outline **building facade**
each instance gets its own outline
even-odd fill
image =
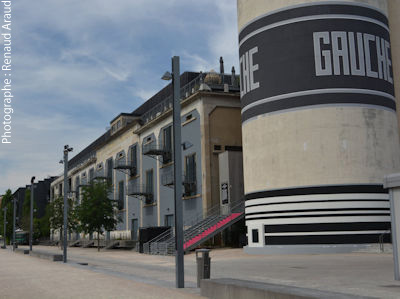
[[[383,239],[389,242],[390,230],[390,211],[387,190],[383,189],[383,176],[400,170],[400,155],[395,95],[400,83],[395,78],[399,71],[399,40],[398,1],[373,0],[369,1],[321,1],[287,0],[282,1],[238,0],[239,49],[241,73],[242,124],[246,217],[249,243],[245,250],[252,253],[262,252],[287,251],[302,252],[351,250],[361,244],[376,243]]]
[[[118,201],[116,214],[122,221],[118,223],[116,230],[101,237],[114,239],[119,238],[137,240],[139,227],[174,226],[174,220],[172,98],[172,87],[171,83],[131,113],[121,113],[111,121],[109,130],[69,161],[68,179],[75,201],[79,205],[80,188],[95,178],[108,178],[114,187],[109,199]],[[241,151],[242,140],[241,133],[239,86],[239,77],[234,74],[184,72],[181,76],[181,115],[183,182],[183,206],[184,224],[189,225],[191,221],[204,217],[211,208],[220,205],[220,192],[218,154],[227,151]],[[63,175],[52,183],[52,198],[63,195]]]

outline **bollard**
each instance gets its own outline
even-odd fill
[[[201,279],[209,279],[210,277],[210,272],[211,262],[210,264],[211,259],[209,256],[210,249],[199,249],[197,250],[196,251],[197,273],[197,287],[200,287],[200,283]],[[200,258],[199,256],[200,253]]]

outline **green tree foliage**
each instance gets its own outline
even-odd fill
[[[64,200],[62,196],[58,196],[48,205],[48,209],[46,212],[49,216],[49,221],[51,229],[60,231],[60,237],[62,234],[64,223]],[[77,231],[78,225],[76,214],[76,208],[74,207],[74,203],[72,199],[68,199],[68,231]]]
[[[19,223],[21,229],[25,231],[30,231],[30,210],[31,192],[28,188],[25,192],[25,195],[22,208],[22,218]],[[37,210],[37,206],[35,200],[34,203],[34,211]],[[34,212],[34,224],[35,222],[35,214]]]
[[[86,233],[90,233],[97,232],[98,246],[98,252],[100,249],[100,235],[105,231],[109,231],[114,230],[117,224],[120,220],[115,217],[116,202],[109,199],[108,195],[111,191],[111,184],[106,180],[93,180],[88,186],[84,186],[82,192],[82,199],[81,203],[77,208],[77,213],[80,224],[81,230]]]
[[[3,235],[4,233],[4,213],[3,209],[7,206],[6,217],[7,224],[6,229],[6,238],[8,243],[9,243],[12,237],[12,233],[13,229],[12,225],[13,223],[13,203],[12,190],[8,189],[2,199],[1,205],[0,216],[0,234]]]
[[[37,213],[37,205],[34,199],[34,211],[33,215],[34,217],[33,222],[34,236],[34,240],[42,238],[46,238],[50,236],[50,209],[48,204],[46,207],[46,211],[45,215],[41,218],[36,217]],[[27,189],[25,192],[25,196],[22,209],[22,218],[19,223],[21,228],[25,231],[30,231],[30,210],[31,190]]]
[[[34,235],[35,239],[42,238],[48,238],[50,235],[50,215],[51,217],[50,210],[50,205],[49,203],[46,207],[45,214],[43,217],[38,219],[34,218]]]

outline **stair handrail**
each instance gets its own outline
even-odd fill
[[[146,242],[143,244],[155,242],[158,241],[163,238],[169,234],[172,234],[173,231],[172,228],[171,226],[170,228],[155,237],[147,242]]]
[[[198,214],[195,218],[191,218],[192,221],[184,223],[184,226],[188,226],[184,231],[184,242],[188,241],[193,237],[193,233],[189,231],[195,229],[198,224],[198,229],[196,233],[202,232],[205,228],[218,219],[213,217],[221,215],[220,211],[221,207],[219,203],[210,208],[206,211],[205,218],[203,212],[198,213]],[[167,247],[175,237],[174,234],[173,227],[170,228],[163,233],[150,240],[147,242],[151,253],[151,243],[155,243],[161,241],[159,240],[165,239],[161,243],[167,243]],[[240,207],[241,213],[244,206],[244,200],[242,197],[241,199],[231,203],[231,211],[233,211]],[[204,220],[207,221],[204,223],[200,223]],[[187,234],[185,239],[185,233]]]

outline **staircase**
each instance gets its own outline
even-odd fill
[[[232,206],[230,215],[221,215],[219,205],[209,210],[206,218],[200,220],[198,219],[192,222],[191,225],[183,225],[187,228],[184,231],[184,251],[187,252],[195,248],[232,225],[244,217],[244,202],[242,201]],[[174,231],[171,227],[171,229],[144,244],[144,253],[150,254],[169,255],[175,255],[175,238]]]

